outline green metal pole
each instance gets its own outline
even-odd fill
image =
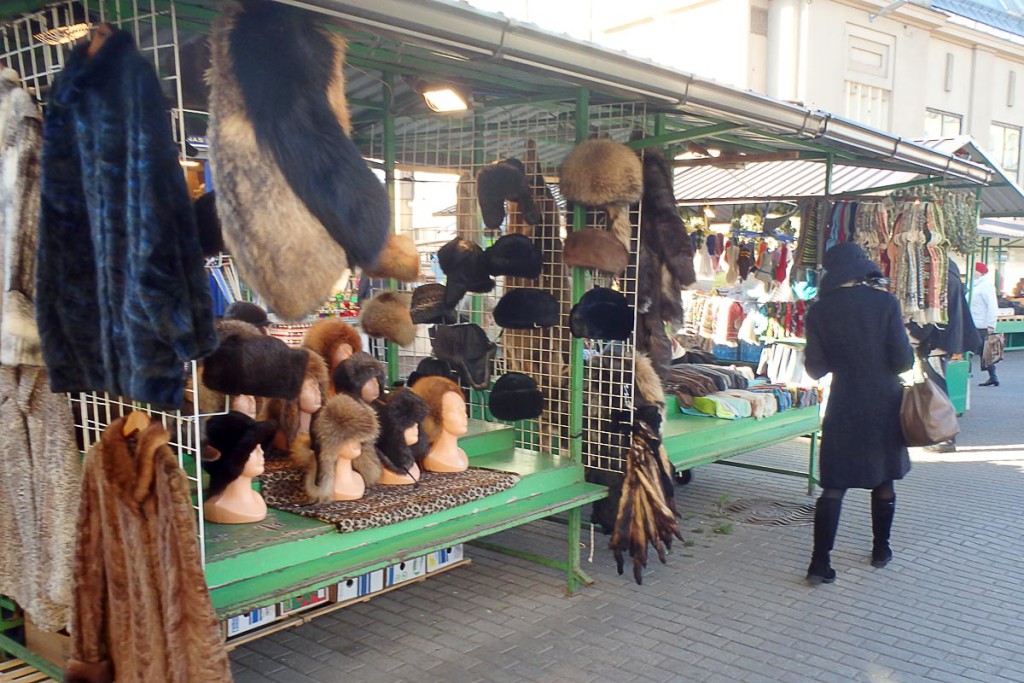
[[[395,172],[396,164],[396,134],[393,106],[394,73],[385,70],[382,75],[382,96],[384,108],[383,128],[384,142],[383,146],[385,180],[389,203],[393,212],[392,233],[397,233],[401,219],[396,207],[396,197],[397,193]],[[395,343],[388,341],[385,346],[385,357],[387,368],[388,385],[393,387],[399,376],[399,352],[398,347]],[[397,289],[397,282],[390,278],[387,282],[387,289],[392,290]]]
[[[832,178],[833,174],[834,158],[832,154],[828,154],[826,157],[826,166],[825,181],[824,194],[827,199],[832,193]]]

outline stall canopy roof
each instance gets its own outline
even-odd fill
[[[979,226],[979,234],[984,237],[1018,240],[1024,239],[1024,220],[1020,219],[983,219]]]
[[[729,203],[803,198],[801,197],[880,195],[902,187],[929,183],[932,179],[942,186],[962,189],[972,187],[961,180],[938,174],[932,175],[847,165],[838,159],[833,166],[830,192],[826,192],[827,163],[820,160],[788,160],[784,161],[738,164],[726,167],[708,165],[679,168],[676,173],[676,193],[682,203]],[[916,140],[917,144],[941,153],[969,160],[993,169],[992,182],[981,189],[983,217],[1024,216],[1024,191],[991,161],[968,135],[951,138]]]

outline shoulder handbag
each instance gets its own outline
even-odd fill
[[[1003,335],[998,333],[994,333],[986,336],[982,356],[982,362],[983,369],[990,367],[1003,360],[1005,339]]]
[[[955,410],[949,398],[935,382],[926,377],[922,381],[905,388],[902,400],[900,415],[901,426],[907,446],[927,446],[943,442],[953,438],[960,430]]]

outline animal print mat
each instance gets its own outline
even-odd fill
[[[370,487],[360,500],[312,504],[304,504],[307,499],[303,484],[303,471],[299,468],[269,468],[262,476],[262,494],[268,505],[277,509],[335,524],[339,532],[343,533],[388,525],[456,507],[509,489],[519,481],[520,476],[508,472],[471,467],[466,471],[458,473],[439,473],[423,472],[418,487],[410,485]]]

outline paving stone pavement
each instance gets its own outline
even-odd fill
[[[494,681],[581,682],[597,681],[820,682],[1024,681],[1024,521],[1024,352],[1011,352],[999,368],[1001,387],[979,388],[980,372],[971,380],[972,408],[964,418],[956,454],[932,454],[912,449],[913,470],[897,487],[898,504],[893,534],[894,561],[879,571],[868,564],[871,540],[868,491],[851,490],[846,497],[833,563],[839,575],[836,584],[810,587],[803,580],[812,542],[810,525],[763,526],[744,523],[721,504],[762,499],[799,504],[812,502],[799,479],[719,465],[699,467],[692,482],[677,492],[688,547],[678,545],[663,566],[653,557],[641,587],[617,573],[604,536],[584,537],[583,563],[596,582],[571,599],[564,594],[564,578],[558,571],[468,546],[471,564],[237,648],[231,658],[237,683]],[[564,527],[546,520],[494,536],[491,540],[555,556],[564,550]],[[748,461],[794,468],[806,463],[807,440],[798,440],[743,456]]]

